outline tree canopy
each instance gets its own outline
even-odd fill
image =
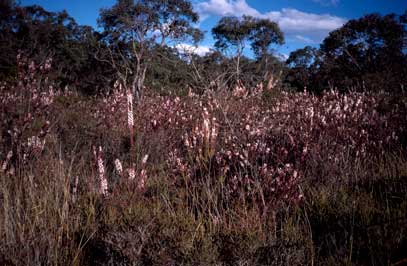
[[[178,42],[189,38],[196,42],[200,40],[202,36],[201,32],[192,26],[192,23],[197,22],[199,17],[197,13],[193,11],[192,5],[189,1],[181,0],[118,0],[117,3],[110,8],[101,10],[98,22],[100,26],[104,28],[102,42],[109,48],[109,54],[105,56],[104,61],[109,62],[116,71],[121,82],[127,87],[131,88],[138,98],[143,88],[146,73],[151,57],[151,52],[157,44],[162,47],[167,44],[167,41]]]
[[[267,19],[261,19],[248,16],[244,16],[241,18],[230,16],[228,17],[223,17],[212,30],[213,37],[216,41],[214,46],[219,50],[224,52],[229,49],[233,50],[236,57],[236,73],[237,79],[239,79],[240,73],[240,61],[244,50],[247,43],[250,43],[252,49],[256,56],[260,58],[269,54],[269,49],[272,44],[284,44],[284,36],[277,24]]]
[[[331,32],[323,41],[319,50],[315,48],[307,47],[292,52],[286,63],[291,67],[287,79],[293,86],[302,89],[305,85],[315,91],[321,91],[327,88],[336,88],[343,91],[351,89],[364,90],[379,90],[396,91],[404,88],[406,84],[407,68],[407,45],[406,14],[399,16],[392,14],[382,16],[378,14],[370,14],[361,18],[350,20],[340,28]]]
[[[215,41],[214,50],[204,55],[196,55],[191,50],[187,56],[178,50],[182,44],[189,46],[197,45],[204,35],[196,26],[200,19],[189,0],[117,0],[113,6],[101,10],[98,23],[102,31],[95,31],[92,27],[79,25],[66,11],[50,12],[38,5],[22,6],[12,0],[0,0],[0,79],[8,81],[15,80],[17,71],[16,56],[21,52],[33,61],[40,63],[52,57],[53,67],[49,77],[62,88],[68,85],[88,94],[109,90],[118,78],[124,86],[133,90],[136,96],[141,94],[144,85],[162,90],[184,90],[191,87],[199,91],[220,87],[230,87],[238,81],[251,86],[277,75],[284,81],[283,86],[300,90],[306,88],[317,93],[330,88],[342,90],[385,90],[391,92],[405,90],[407,71],[407,10],[402,15],[390,14],[386,15],[372,14],[356,19],[350,20],[340,28],[333,31],[324,39],[320,47],[307,46],[292,52],[285,63],[275,55],[273,48],[284,43],[284,35],[277,23],[266,19],[247,16],[238,17],[232,16],[222,17],[211,31]]]
[[[342,27],[330,33],[328,37],[324,40],[321,46],[321,50],[324,54],[326,58],[325,63],[329,65],[331,70],[328,75],[332,75],[332,81],[338,86],[348,87],[354,85],[360,84],[364,82],[364,86],[377,89],[384,89],[388,87],[396,88],[400,86],[403,78],[406,74],[406,62],[407,34],[405,21],[403,22],[402,17],[392,14],[382,16],[378,14],[369,14],[359,19],[351,20]],[[340,80],[347,80],[350,82],[343,82]]]

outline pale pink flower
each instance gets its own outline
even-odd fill
[[[114,164],[115,162],[115,168],[118,174],[121,175],[123,171],[122,163],[121,163],[119,159],[115,159]]]
[[[99,146],[99,150],[97,158],[98,171],[99,175],[100,183],[100,192],[102,195],[107,196],[108,194],[108,185],[107,180],[105,175],[105,171],[102,153],[102,147]]]
[[[203,125],[202,131],[203,129],[203,135],[206,141],[209,141],[210,135],[210,131],[209,120],[206,118],[205,117],[203,123],[202,127]]]
[[[6,157],[6,159],[3,164],[2,167],[2,171],[5,172],[7,168],[8,164],[10,160],[13,155],[13,152],[11,151],[9,151]]]
[[[130,180],[134,180],[136,175],[135,176],[135,172],[134,168],[128,168],[127,171],[129,179]]]
[[[133,108],[133,96],[130,90],[127,93],[127,97],[128,115],[128,124],[129,128],[132,128],[134,125]]]
[[[149,157],[149,155],[147,154],[143,157],[142,162],[142,164],[145,165]]]
[[[145,169],[141,170],[139,179],[138,188],[140,189],[144,189],[145,187],[147,177],[147,173]]]

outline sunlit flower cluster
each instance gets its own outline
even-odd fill
[[[205,180],[206,184],[222,184],[222,196],[230,200],[241,198],[257,203],[264,212],[281,204],[300,202],[303,198],[301,184],[309,168],[324,167],[333,171],[340,169],[343,159],[359,161],[368,160],[402,147],[403,136],[407,135],[405,106],[386,104],[390,95],[351,92],[344,95],[332,90],[317,96],[304,92],[300,93],[278,92],[271,103],[258,96],[273,88],[267,85],[264,91],[262,83],[253,88],[246,88],[239,82],[231,92],[207,92],[201,95],[190,92],[184,97],[159,95],[148,90],[142,100],[136,103],[131,92],[125,90],[118,84],[109,94],[85,100],[92,103],[80,110],[87,112],[97,132],[91,137],[96,147],[92,163],[92,178],[97,180],[97,191],[104,195],[114,190],[113,181],[117,178],[133,184],[140,191],[146,190],[150,179],[154,174],[152,167],[165,171],[165,177],[175,186],[196,184]],[[19,69],[21,77],[18,84],[11,87],[6,84],[0,84],[1,123],[2,129],[0,162],[2,172],[13,173],[18,156],[26,162],[38,157],[45,150],[55,114],[50,114],[58,96],[70,97],[67,92],[57,92],[46,78],[42,78],[35,73],[45,74],[51,63],[50,59],[42,67],[20,58]]]
[[[166,137],[160,139],[163,147],[167,147],[167,160],[169,171],[175,176],[186,176],[192,179],[208,176],[216,180],[221,176],[229,188],[228,192],[232,195],[243,193],[263,202],[265,206],[276,204],[280,201],[296,201],[302,198],[298,185],[311,161],[320,165],[327,164],[337,167],[344,155],[357,160],[365,160],[400,146],[399,139],[405,130],[399,110],[394,109],[389,112],[380,112],[380,102],[387,96],[379,94],[359,93],[340,94],[334,90],[319,96],[315,96],[308,93],[282,93],[273,105],[268,105],[254,94],[241,97],[234,95],[209,95],[180,98],[163,97],[147,98],[138,108],[139,130],[147,135],[162,134]],[[262,193],[258,193],[258,188],[262,188]]]

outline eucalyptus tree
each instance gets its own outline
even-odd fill
[[[119,79],[126,88],[131,88],[134,94],[136,99],[140,98],[147,70],[153,57],[152,53],[157,45],[162,47],[167,45],[172,46],[179,42],[191,41],[197,43],[202,37],[202,33],[197,29],[193,27],[193,23],[197,22],[199,18],[198,14],[194,11],[191,2],[184,0],[119,0],[110,8],[102,9],[98,21],[99,26],[105,30],[102,34],[101,43],[106,49],[107,46],[108,53],[99,54],[98,58],[103,61],[108,62],[116,71]]]
[[[284,44],[284,37],[277,23],[271,21],[267,19],[256,18],[249,16],[238,17],[232,16],[227,17],[223,17],[212,30],[213,37],[216,41],[214,46],[220,51],[225,52],[231,49],[235,56],[236,62],[236,79],[238,80],[240,76],[241,66],[240,67],[241,61],[245,47],[249,43],[253,51],[257,58],[261,58],[270,54],[270,48],[272,44]]]
[[[321,45],[321,51],[325,54],[324,67],[330,80],[334,85],[346,90],[350,87],[356,86],[360,88],[378,89],[379,90],[385,89],[394,90],[400,87],[406,86],[407,66],[407,43],[406,12],[401,17],[394,14],[383,15],[377,14],[369,14],[357,19],[350,20],[340,28],[332,32],[326,37]]]
[[[292,86],[298,90],[302,90],[306,88],[311,91],[318,92],[321,88],[318,80],[315,80],[316,75],[320,70],[321,65],[323,62],[323,56],[320,50],[314,47],[309,46],[305,46],[290,53],[286,63],[289,68],[285,77],[287,82]]]

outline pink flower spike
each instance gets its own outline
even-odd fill
[[[132,128],[134,125],[133,108],[133,96],[131,91],[129,90],[127,93],[127,97],[128,115],[128,124],[129,128]]]
[[[107,180],[105,175],[105,171],[102,153],[102,147],[99,146],[99,152],[98,150],[97,160],[98,170],[100,182],[100,193],[105,196],[109,195],[108,194],[108,185]]]
[[[115,162],[115,168],[118,174],[121,175],[122,175],[123,169],[122,164],[119,159],[115,159],[114,164]]]
[[[147,177],[147,173],[145,169],[143,169],[142,171],[141,169],[140,176],[140,177],[138,185],[138,189],[142,190],[143,189],[145,188],[146,181]]]

